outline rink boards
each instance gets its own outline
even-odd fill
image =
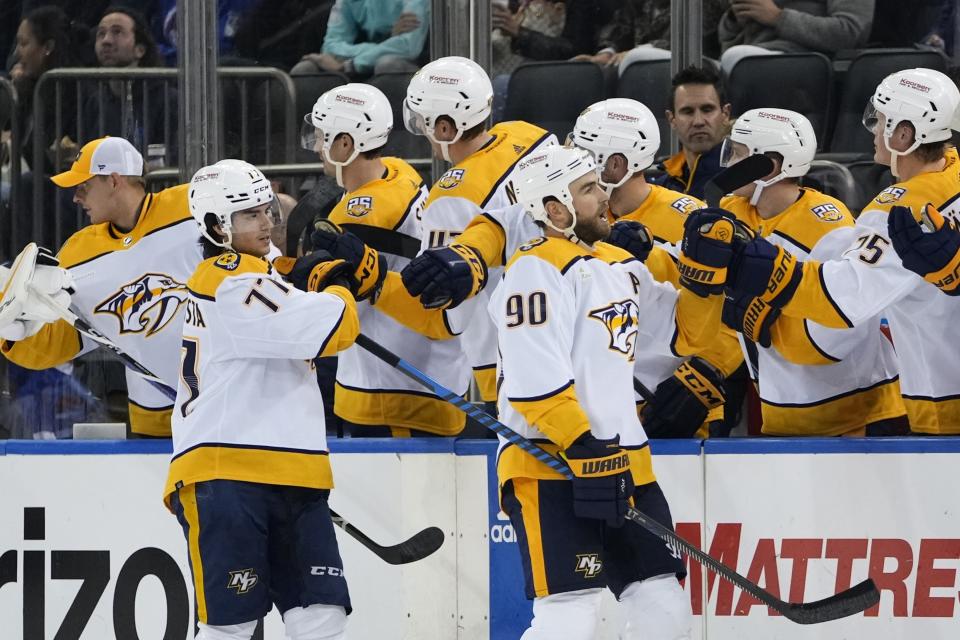
[[[954,639],[959,637],[960,517],[955,489],[960,439],[853,440],[849,439],[753,440],[654,442],[655,469],[672,508],[679,533],[785,600],[810,602],[871,575],[883,591],[879,607],[857,616],[811,628],[790,623],[693,563],[685,586],[696,616],[694,638],[732,639]],[[162,505],[160,496],[170,451],[168,441],[38,442],[0,441],[0,637],[39,640],[64,634],[85,640],[187,638],[192,617],[191,581],[180,527]],[[393,544],[432,524],[448,533],[442,549],[425,561],[400,567],[386,565],[347,535],[338,535],[354,607],[350,622],[350,638],[469,639],[517,639],[530,618],[512,526],[498,510],[494,472],[494,441],[403,440],[348,440],[334,442],[331,458],[337,485],[330,504],[381,544]],[[612,597],[605,600],[598,638],[616,638],[619,621]],[[282,624],[274,611],[264,624],[266,640],[283,638]]]

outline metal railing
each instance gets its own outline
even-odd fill
[[[19,106],[17,91],[9,80],[0,77],[0,103],[7,114],[0,113],[0,130],[4,130],[9,124],[10,132],[9,149],[10,153],[8,178],[9,182],[9,190],[5,198],[0,203],[0,261],[11,259],[28,240],[20,227],[20,221],[15,213],[20,191],[21,153],[20,131],[18,114]]]
[[[182,175],[180,156],[187,136],[203,135],[202,131],[177,130],[177,92],[178,72],[174,69],[62,69],[51,70],[40,77],[34,91],[32,169],[34,177],[28,237],[58,247],[71,232],[86,223],[80,210],[71,220],[69,209],[73,208],[62,194],[53,194],[48,174],[66,169],[83,142],[110,133],[127,138],[142,152],[148,169],[176,168],[181,182],[190,177]],[[221,67],[218,73],[224,88],[219,120],[225,155],[247,159],[255,164],[293,163],[298,129],[293,84],[287,74],[278,69],[253,67]],[[76,146],[61,145],[64,135],[76,136]],[[49,148],[50,139],[57,141]]]

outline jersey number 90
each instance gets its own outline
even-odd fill
[[[515,328],[526,323],[532,326],[543,325],[547,320],[547,306],[545,293],[541,291],[531,292],[526,298],[520,294],[511,295],[506,301],[506,313],[508,317],[507,328]]]

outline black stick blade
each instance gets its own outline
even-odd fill
[[[760,154],[754,154],[721,171],[704,186],[704,196],[708,206],[713,207],[719,206],[720,201],[724,195],[763,177],[773,171],[774,165],[772,159]]]
[[[872,579],[868,579],[848,589],[825,599],[809,603],[791,604],[779,611],[788,619],[799,624],[816,624],[846,617],[862,612],[880,602],[880,595]]]
[[[380,555],[387,562],[394,565],[411,563],[421,560],[431,555],[441,547],[445,538],[443,531],[437,527],[433,526],[425,529],[416,534],[406,541],[392,547],[385,547]]]

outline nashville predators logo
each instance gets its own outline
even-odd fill
[[[440,179],[436,182],[439,188],[447,190],[455,187],[461,183],[465,174],[465,169],[451,169],[442,175]]]
[[[824,203],[811,208],[812,213],[822,220],[828,222],[836,222],[842,220],[843,216],[840,210],[833,203]]]
[[[346,206],[346,214],[353,217],[363,217],[370,213],[372,209],[372,197],[366,196],[358,196],[350,199]]]
[[[227,252],[218,257],[214,262],[214,265],[228,271],[233,271],[239,266],[240,258],[239,254],[232,252]]]
[[[232,571],[228,572],[229,578],[227,588],[236,589],[238,594],[244,594],[248,592],[259,582],[259,578],[252,569],[244,569],[246,570]]]
[[[589,316],[603,323],[609,333],[610,341],[608,348],[627,356],[629,361],[634,361],[635,346],[638,329],[639,308],[636,302],[630,299],[612,303],[605,307],[590,311]]]
[[[899,200],[906,193],[905,189],[898,187],[892,186],[883,190],[875,199],[877,203],[882,205],[891,204]]]
[[[694,210],[700,208],[697,202],[691,198],[687,197],[682,197],[672,202],[671,207],[680,212],[686,214],[688,214]]]
[[[95,313],[113,314],[119,322],[120,334],[133,333],[144,333],[149,337],[162,330],[173,320],[181,306],[187,299],[187,289],[185,285],[164,274],[148,273],[125,285],[118,291],[99,304],[95,309]]]
[[[597,576],[602,570],[603,564],[598,555],[599,554],[577,554],[577,562],[575,572],[579,573],[583,573],[585,578],[592,578]]]

